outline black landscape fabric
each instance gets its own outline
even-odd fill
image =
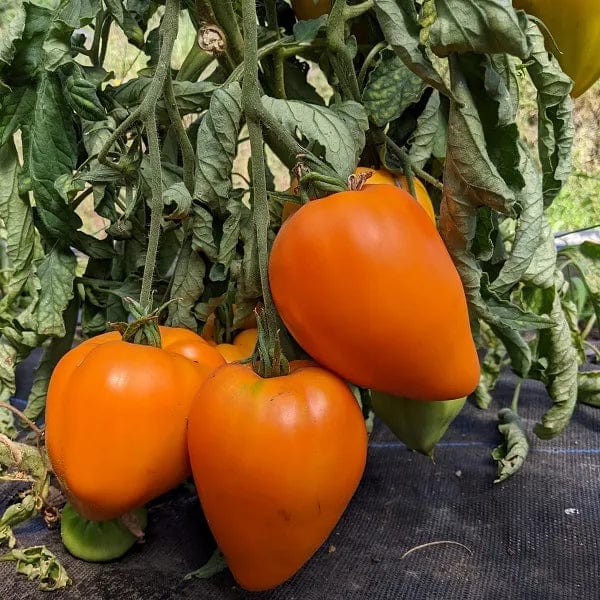
[[[249,593],[238,588],[228,570],[208,580],[184,580],[185,574],[200,567],[213,553],[214,543],[191,488],[184,486],[150,504],[147,539],[119,561],[107,564],[90,564],[74,559],[62,547],[58,530],[48,530],[39,518],[15,529],[21,546],[44,544],[58,556],[73,580],[73,585],[55,596],[62,599],[148,600],[190,598],[208,600],[260,599],[265,600],[493,600],[497,599],[592,600],[600,598],[600,411],[580,404],[566,433],[549,443],[530,436],[531,453],[522,471],[502,484],[492,484],[497,471],[489,453],[501,441],[496,429],[496,411],[510,402],[516,379],[505,373],[497,385],[493,407],[483,412],[469,402],[437,448],[435,462],[406,450],[381,423],[376,423],[370,443],[368,461],[362,483],[335,530],[315,555],[290,581],[267,593]],[[0,563],[0,600],[51,598],[16,572],[14,563]],[[523,386],[520,403],[523,421],[530,432],[550,403],[542,384],[527,381]],[[0,484],[0,511],[7,507],[21,488]],[[433,542],[446,542],[419,548],[403,558],[408,549]]]

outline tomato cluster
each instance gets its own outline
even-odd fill
[[[70,503],[63,521],[63,538],[70,551],[89,560],[110,560],[111,554],[94,548],[93,537],[124,552],[135,540],[119,520],[193,475],[204,514],[236,580],[247,590],[268,590],[292,576],[322,544],[340,518],[360,482],[366,461],[367,435],[362,412],[347,382],[375,390],[372,407],[410,447],[428,454],[463,403],[418,403],[463,397],[473,390],[480,375],[461,282],[437,230],[431,201],[420,181],[416,200],[401,188],[407,183],[381,170],[372,177],[373,184],[308,202],[288,217],[275,239],[269,261],[269,278],[274,301],[285,326],[314,361],[292,361],[289,372],[263,379],[250,363],[259,335],[253,321],[228,344],[218,344],[186,329],[159,327],[160,347],[129,342],[114,331],[85,341],[65,355],[53,373],[47,399],[47,447],[52,466]],[[421,428],[419,404],[429,404],[429,428]],[[402,437],[409,422],[423,435]],[[76,525],[80,517],[94,522],[79,531]]]

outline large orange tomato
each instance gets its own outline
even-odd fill
[[[475,389],[479,376],[479,363],[470,329],[466,300],[459,275],[434,224],[408,193],[389,185],[366,185],[362,190],[337,193],[305,204],[283,224],[273,244],[269,262],[269,277],[274,302],[286,326],[297,341],[316,361],[355,384],[401,396],[426,400],[442,400],[466,396]]]
[[[234,364],[219,369],[202,385],[189,415],[188,442],[193,475],[204,513],[213,534],[235,578],[244,589],[256,591],[272,588],[290,578],[323,543],[341,517],[361,478],[366,460],[367,436],[363,418],[357,402],[345,383],[331,373],[305,361],[292,363],[289,375],[262,380],[249,366]]]
[[[188,330],[161,327],[162,348],[123,342],[118,332],[111,332],[87,340],[67,353],[57,365],[52,375],[47,396],[46,417],[46,445],[53,469],[71,503],[82,516],[91,520],[109,520],[120,516],[144,504],[182,482],[190,473],[186,439],[186,421],[192,400],[203,382],[215,369],[225,364],[223,357],[201,337]]]
[[[249,359],[253,354],[256,344],[258,336],[258,328],[252,328],[244,330],[237,334],[232,343],[222,343],[217,345],[216,348],[220,354],[224,357],[227,363]]]

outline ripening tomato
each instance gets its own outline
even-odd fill
[[[189,416],[188,443],[194,480],[206,519],[234,577],[243,588],[254,591],[270,589],[292,576],[320,547],[341,517],[361,478],[366,461],[367,437],[363,416],[355,399],[345,383],[333,374],[306,361],[292,362],[290,375],[262,379],[248,365],[232,364],[220,369],[207,379],[195,399]]]
[[[319,363],[357,385],[415,399],[442,400],[466,396],[474,390],[479,378],[479,363],[470,329],[466,300],[460,278],[436,227],[408,193],[389,185],[366,185],[362,190],[337,193],[305,204],[283,224],[273,244],[269,262],[269,277],[274,303],[285,325],[301,346]]]
[[[182,482],[190,473],[186,436],[186,421],[192,400],[203,382],[215,369],[225,364],[223,357],[201,337],[185,329],[161,327],[162,348],[124,342],[118,332],[111,332],[89,339],[67,353],[56,366],[49,384],[46,411],[46,445],[53,469],[72,505],[85,518],[98,521],[113,519],[139,507]]]
[[[597,0],[571,0],[567,2],[555,0],[514,0],[514,7],[525,11],[541,19],[548,29],[554,41],[546,34],[546,49],[554,53],[564,72],[575,81],[571,96],[578,97],[596,82],[600,76],[600,61],[598,57],[600,52],[600,7]],[[558,46],[558,52],[554,46]]]

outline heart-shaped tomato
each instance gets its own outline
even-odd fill
[[[305,363],[292,363],[291,374],[262,380],[248,365],[231,364],[216,371],[203,385],[194,402],[189,416],[188,443],[193,474],[204,513],[213,534],[235,578],[243,588],[254,591],[272,588],[289,578],[307,561],[326,539],[340,518],[355,490],[363,473],[366,458],[367,436],[364,421],[357,402],[345,383],[328,371]]]
[[[426,213],[407,192],[390,185],[366,185],[362,190],[337,193],[305,204],[283,224],[273,244],[269,262],[269,277],[274,302],[286,326],[301,346],[319,363],[357,385],[415,399],[442,400],[466,396],[474,390],[479,378],[479,363],[470,329],[466,300],[459,275],[435,226]]]

